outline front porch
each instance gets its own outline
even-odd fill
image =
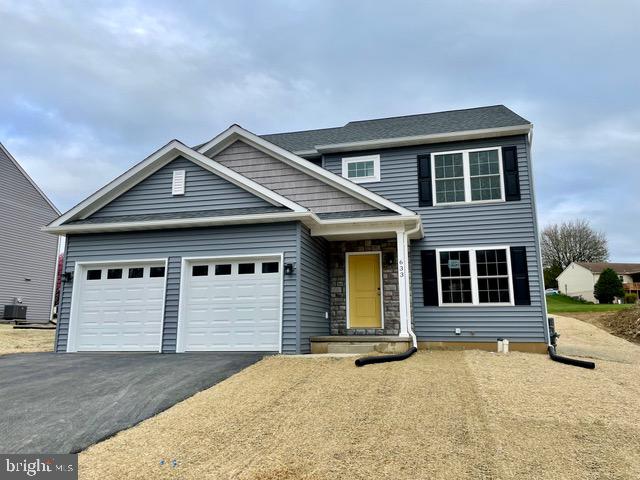
[[[361,240],[329,242],[329,251],[330,299],[331,304],[330,319],[330,327],[331,335],[338,336],[398,336],[400,332],[400,318],[397,255],[397,239],[368,239]],[[352,283],[359,280],[352,276],[350,286],[348,274],[349,263],[354,261],[353,255],[370,255],[379,259],[379,273],[376,269],[372,274],[379,274],[380,280],[372,279],[379,291],[373,292],[380,302],[380,309],[378,314],[372,311],[372,317],[361,320],[357,323],[353,321],[357,308],[354,304],[356,299],[353,291],[356,286]]]
[[[408,244],[401,245],[399,251],[397,238],[367,238],[329,241],[327,245],[327,256],[329,283],[329,314],[327,318],[330,335],[317,335],[309,338],[311,353],[401,353],[411,347],[412,341],[407,324],[410,320],[406,314],[409,310],[409,298],[408,274],[405,267],[408,263]],[[399,277],[399,268],[403,269],[403,275]],[[402,302],[406,307],[402,317]]]

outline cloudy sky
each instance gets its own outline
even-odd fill
[[[333,1],[329,0],[200,2],[73,2],[0,0],[0,139],[60,208],[64,211],[174,137],[193,145],[210,138],[233,122],[260,133],[339,126],[353,120],[504,103],[534,123],[534,157],[539,215],[542,225],[583,216],[608,235],[613,260],[640,261],[638,210],[640,206],[640,27],[640,2],[633,0],[616,2],[590,1],[562,2],[541,0],[483,1]]]

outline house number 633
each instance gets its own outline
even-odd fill
[[[399,277],[402,278],[405,276],[405,268],[403,260],[399,260],[398,264],[399,272]]]

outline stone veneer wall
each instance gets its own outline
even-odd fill
[[[377,240],[367,240],[330,242],[330,275],[331,297],[331,335],[398,335],[400,326],[397,262],[397,248],[395,239],[381,239]],[[346,266],[346,252],[366,252],[369,251],[382,251],[383,300],[384,324],[384,329],[347,329],[346,303],[346,280],[345,276]],[[388,266],[385,261],[385,254],[393,255],[393,262]]]

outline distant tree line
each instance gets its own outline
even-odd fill
[[[609,256],[608,244],[605,234],[592,228],[589,222],[583,218],[571,221],[549,225],[542,230],[541,241],[542,258],[544,269],[544,278],[545,288],[558,288],[556,277],[571,263],[577,261],[592,262],[604,262],[608,260]]]

